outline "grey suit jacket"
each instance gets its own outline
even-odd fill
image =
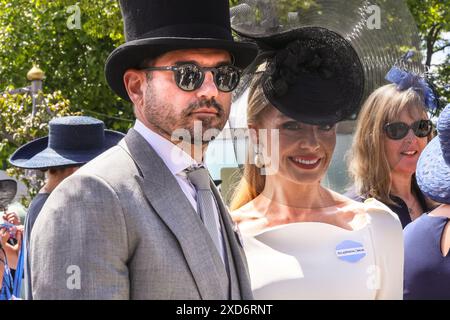
[[[171,173],[162,160],[140,134],[132,129],[119,144],[90,162],[64,181],[54,190],[44,206],[32,230],[30,255],[33,299],[227,299],[228,282],[224,265],[206,229]],[[220,203],[225,235],[234,263],[235,275],[239,288],[232,291],[232,298],[252,299],[248,270],[242,247],[234,231],[231,219],[224,206]]]

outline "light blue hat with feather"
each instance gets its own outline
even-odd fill
[[[426,147],[423,151],[418,162],[416,172],[416,176],[418,184],[423,193],[431,199],[440,203],[450,204],[450,105],[449,103],[441,113],[438,122],[437,128],[438,132],[438,136],[434,138]]]

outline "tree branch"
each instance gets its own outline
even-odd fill
[[[441,32],[443,28],[442,25],[438,25],[440,26],[434,30],[433,38],[432,39],[434,43],[438,40],[439,33]]]
[[[434,23],[431,27],[426,38],[426,45],[427,53],[425,65],[429,67],[430,67],[431,63],[432,56],[434,52],[433,51],[434,46],[437,40],[437,38],[439,34],[442,29],[442,25],[438,23]]]
[[[433,53],[435,53],[445,49],[445,48],[450,47],[450,43],[448,43],[444,45],[433,50]]]
[[[436,23],[432,25],[428,32],[427,38],[431,38],[433,35],[435,30],[439,25],[440,24]]]

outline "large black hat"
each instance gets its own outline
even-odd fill
[[[123,77],[126,70],[132,68],[137,68],[145,59],[155,57],[166,52],[179,49],[208,48],[224,49],[231,53],[234,59],[234,63],[237,67],[244,68],[251,63],[257,53],[256,45],[249,43],[235,42],[231,34],[229,4],[227,0],[120,0],[121,10],[124,22],[124,29],[126,42],[114,50],[107,59],[105,69],[106,79],[111,88],[121,97],[129,101],[129,97],[124,86]]]
[[[395,62],[408,50],[417,51],[410,68],[419,74],[423,69],[420,52],[420,40],[415,23],[404,1],[386,0],[375,5],[365,0],[333,0],[298,1],[287,6],[283,1],[273,0],[239,0],[238,5],[231,9],[232,28],[244,39],[256,42],[260,52],[251,67],[247,68],[240,86],[235,93],[235,100],[246,90],[251,80],[255,78],[255,73],[259,73],[260,84],[268,101],[282,113],[299,121],[312,124],[327,124],[354,118],[366,97],[380,86],[386,84],[385,75]]]
[[[9,160],[12,165],[20,168],[31,169],[46,169],[58,167],[78,166],[86,163],[118,143],[124,137],[123,133],[105,129],[102,121],[91,117],[83,116],[68,116],[52,119],[49,123],[49,135],[45,137],[36,139],[18,148],[12,155]]]
[[[348,41],[333,31],[319,27],[303,27],[276,36],[259,40],[269,42],[276,51],[260,80],[266,98],[282,113],[301,122],[313,124],[333,124],[349,117],[359,108],[364,90],[364,73],[362,65],[357,54]]]

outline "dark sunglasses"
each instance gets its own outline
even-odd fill
[[[403,138],[407,136],[409,129],[412,129],[415,135],[420,138],[427,137],[431,133],[433,126],[432,122],[429,120],[420,120],[415,122],[410,126],[404,122],[400,122],[388,123],[384,126],[384,130],[389,138],[394,140],[398,140]]]
[[[181,65],[171,66],[151,67],[143,68],[140,70],[149,71],[173,71],[176,84],[181,89],[185,91],[193,91],[201,87],[202,85],[207,71],[212,71],[214,82],[218,90],[225,92],[231,92],[236,88],[240,80],[240,69],[231,65],[227,65],[215,67],[201,67],[193,63],[179,64]]]

